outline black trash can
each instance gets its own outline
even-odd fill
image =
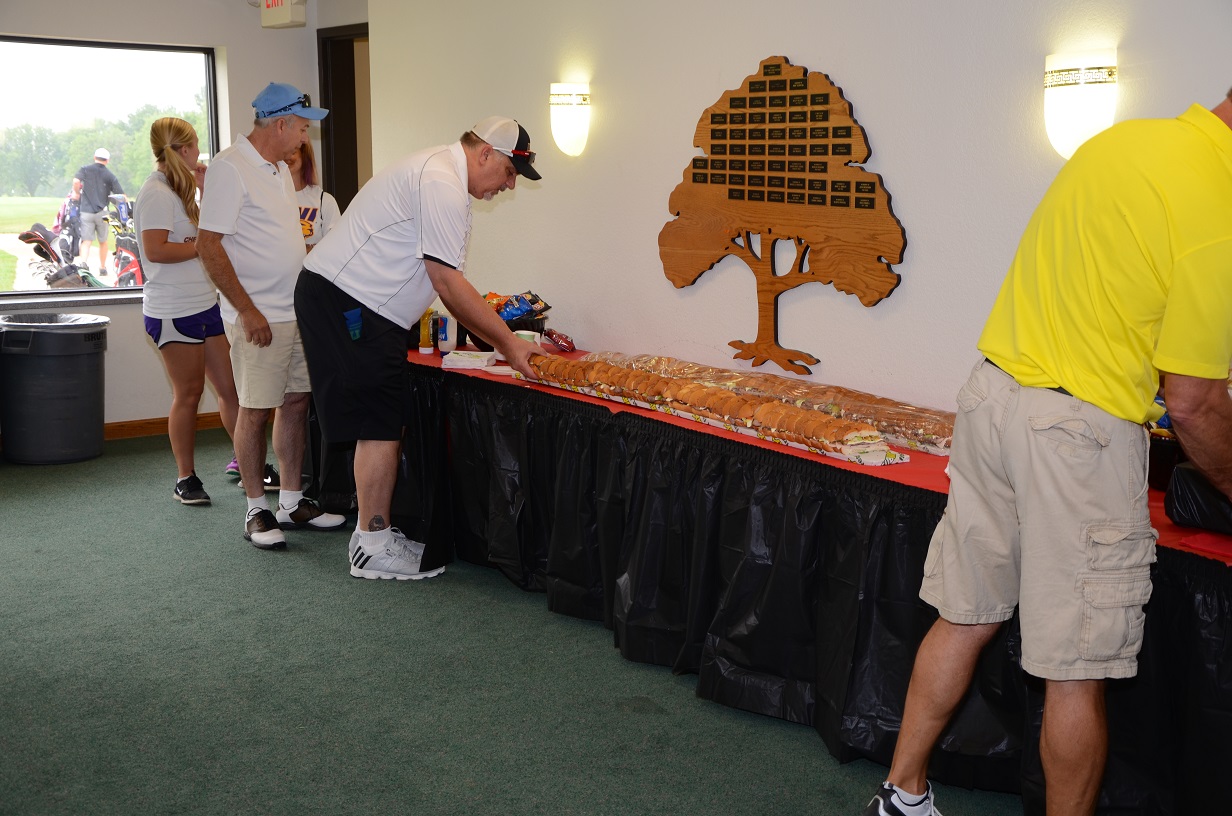
[[[54,464],[80,461],[100,456],[103,448],[104,404],[104,356],[109,318],[90,314],[0,314],[0,432],[5,460],[22,464]]]

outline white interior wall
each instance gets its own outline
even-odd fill
[[[975,356],[975,342],[1026,220],[1062,161],[1048,144],[1042,119],[1042,71],[1047,53],[1097,46],[1119,48],[1120,118],[1179,115],[1191,101],[1214,106],[1232,83],[1232,18],[1223,0],[1099,0],[1039,0],[1030,4],[872,0],[787,0],[759,5],[740,0],[629,0],[616,4],[526,0],[512,13],[496,13],[486,4],[406,4],[398,0],[368,0],[374,91],[374,167],[410,149],[452,138],[484,115],[499,113],[518,118],[531,134],[543,182],[523,182],[491,204],[477,203],[467,272],[481,292],[534,290],[553,305],[550,323],[572,335],[583,348],[662,354],[738,369],[727,341],[754,338],[756,322],[753,280],[744,265],[729,259],[679,291],[663,277],[656,236],[669,217],[666,200],[695,154],[691,141],[698,117],[725,90],[736,87],[766,56],[779,55],[828,77],[844,91],[869,139],[872,154],[866,168],[881,175],[908,238],[900,285],[891,297],[871,309],[821,283],[800,287],[780,300],[780,342],[821,357],[812,378],[932,406],[949,407]],[[591,80],[593,123],[584,155],[563,156],[552,144],[546,99],[550,81]]]
[[[415,148],[451,140],[478,119],[496,111],[522,120],[534,138],[544,182],[524,182],[491,204],[477,203],[468,272],[481,291],[533,289],[554,305],[552,322],[587,348],[659,353],[736,368],[727,341],[751,338],[756,323],[751,275],[728,260],[686,289],[675,290],[662,275],[655,239],[668,216],[666,200],[693,155],[692,132],[702,110],[773,54],[830,76],[851,102],[873,150],[866,168],[882,175],[908,239],[900,286],[891,297],[872,309],[817,283],[785,295],[780,313],[782,342],[822,357],[812,378],[947,408],[975,354],[974,343],[1026,219],[1061,162],[1043,135],[1041,82],[1044,56],[1055,51],[1115,45],[1120,51],[1120,118],[1178,115],[1193,100],[1213,106],[1232,83],[1232,56],[1225,47],[1232,23],[1222,0],[1096,0],[1039,0],[1028,7],[943,0],[925,5],[873,0],[783,0],[771,7],[726,0],[607,4],[528,0],[511,11],[482,4],[407,4],[400,1],[309,0],[309,28],[266,32],[246,0],[180,0],[156,9],[134,0],[114,0],[104,12],[83,0],[62,0],[53,16],[35,4],[0,3],[0,31],[12,34],[215,46],[226,54],[225,103],[232,122],[245,123],[254,92],[274,77],[317,92],[314,28],[370,21],[375,168]],[[167,415],[170,395],[153,350],[141,334],[139,305],[89,307],[112,318],[107,357],[107,422]],[[546,98],[549,82],[589,78],[594,99],[592,132],[584,156],[565,158],[551,143]]]
[[[367,0],[308,0],[309,25],[314,25],[318,28],[326,28],[363,23],[367,21]]]

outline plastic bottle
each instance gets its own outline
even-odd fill
[[[448,312],[441,312],[438,317],[438,327],[437,346],[442,355],[447,354],[455,350],[456,346],[457,336],[456,322]]]
[[[419,353],[424,354],[433,354],[434,348],[432,333],[432,319],[434,312],[430,307],[423,315],[420,320],[420,331],[418,349]]]

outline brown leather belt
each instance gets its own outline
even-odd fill
[[[1062,387],[1061,386],[1048,388],[1045,390],[1049,390],[1068,396],[1073,396],[1071,392]],[[989,359],[990,358],[984,357],[986,362],[1009,376],[1003,369],[994,362]]]

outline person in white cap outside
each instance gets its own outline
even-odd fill
[[[220,308],[228,341],[240,405],[234,433],[235,452],[247,500],[244,537],[260,549],[282,549],[287,545],[282,529],[335,529],[346,523],[345,517],[324,512],[303,497],[301,476],[310,386],[294,310],[294,286],[306,253],[293,183],[286,161],[308,137],[310,123],[324,118],[329,111],[311,106],[310,97],[289,84],[271,83],[254,99],[255,118],[253,130],[216,155],[206,172],[206,194],[201,202],[197,249],[206,271],[220,293]],[[272,440],[282,478],[277,510],[271,513],[264,493],[266,432],[270,411],[276,408]]]
[[[94,161],[80,168],[74,176],[72,198],[79,202],[80,233],[80,247],[79,256],[83,265],[89,266],[89,251],[92,240],[97,240],[99,261],[98,270],[100,274],[107,275],[107,254],[109,242],[109,227],[105,219],[110,195],[120,195],[127,201],[119,181],[108,167],[111,153],[105,148],[99,147],[94,154]]]
[[[515,370],[533,377],[528,360],[542,350],[514,335],[464,275],[467,247],[471,229],[471,199],[489,200],[502,191],[514,189],[519,176],[539,181],[527,131],[511,118],[495,116],[482,120],[453,143],[417,151],[381,171],[364,185],[339,221],[308,256],[296,287],[295,303],[311,376],[318,418],[327,443],[355,441],[354,471],[359,515],[348,549],[352,577],[416,580],[440,574],[445,567],[422,568],[423,544],[410,540],[389,523],[403,430],[411,414],[406,358],[410,328],[438,296],[454,317],[500,352]]]

